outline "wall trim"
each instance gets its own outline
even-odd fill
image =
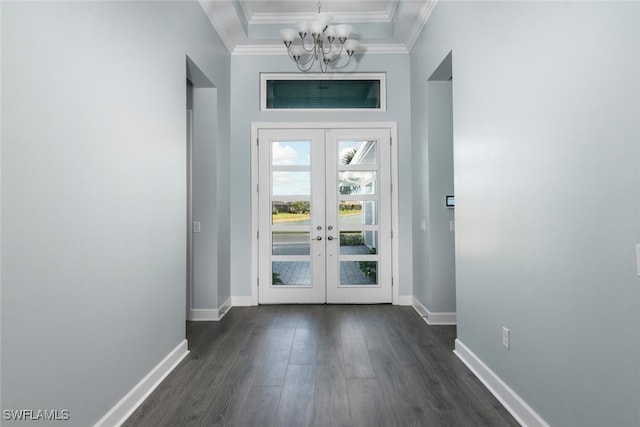
[[[175,348],[159,363],[115,405],[93,426],[96,427],[117,427],[123,424],[127,419],[145,400],[167,376],[184,358],[189,353],[187,340],[185,339]]]
[[[423,319],[428,325],[455,325],[457,324],[455,312],[432,312],[427,308],[414,296],[413,299],[412,305],[415,310]]]
[[[191,309],[189,319],[191,321],[217,321],[221,320],[232,307],[231,298],[228,298],[219,308],[215,309]]]
[[[458,339],[456,339],[454,353],[472,372],[522,426],[529,427],[549,427],[549,424],[538,414],[516,393],[481,360],[467,347]]]

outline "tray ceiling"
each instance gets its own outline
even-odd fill
[[[317,0],[200,0],[202,7],[232,54],[285,54],[280,37],[279,30],[283,28],[295,28],[296,21],[313,19],[317,13]],[[437,0],[322,0],[322,12],[332,15],[334,23],[342,23],[352,25],[354,38],[360,39],[362,48],[369,53],[403,53],[409,51],[423,27]]]

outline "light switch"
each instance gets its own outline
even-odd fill
[[[201,229],[201,223],[199,222],[193,222],[193,232],[196,233],[200,233]]]

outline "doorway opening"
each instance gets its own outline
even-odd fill
[[[216,283],[217,245],[217,192],[216,165],[217,105],[217,90],[213,84],[188,56],[186,60],[187,132],[187,195],[186,206],[187,214],[186,229],[187,233],[186,288],[186,320],[193,320],[199,310],[211,308],[201,306],[203,302],[216,301],[216,289],[211,287],[211,283]]]
[[[431,299],[428,303],[433,307],[438,307],[439,319],[431,318],[428,322],[454,323],[456,307],[455,256],[455,206],[451,206],[453,197],[447,199],[447,196],[455,196],[454,175],[453,114],[453,73],[452,52],[449,52],[429,78],[427,83],[428,95],[428,165],[429,177],[428,181],[429,191],[428,211],[429,225],[429,246],[433,249],[429,251],[428,279]]]

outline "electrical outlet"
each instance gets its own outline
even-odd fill
[[[508,328],[504,327],[502,327],[502,343],[505,348],[509,349],[510,347],[510,331]]]

